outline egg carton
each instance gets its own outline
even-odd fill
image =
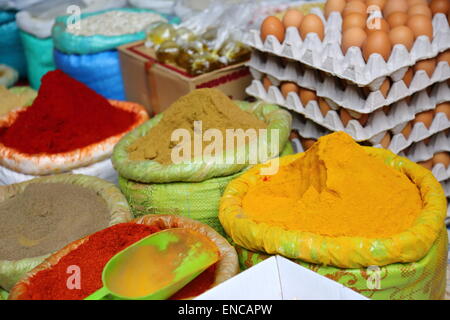
[[[314,123],[313,121],[307,119],[301,115],[296,113],[293,113],[292,129],[296,131],[302,137],[308,139],[317,139],[327,134],[331,133],[331,131]]]
[[[414,119],[416,114],[425,111],[430,110],[435,108],[437,104],[450,100],[450,89],[448,85],[444,83],[434,90],[430,96],[426,90],[416,93],[409,105],[403,100],[392,105],[387,116],[382,109],[377,110],[369,115],[368,122],[364,127],[356,120],[350,120],[345,128],[336,110],[330,110],[324,118],[316,101],[309,101],[307,105],[303,106],[297,93],[290,92],[285,99],[278,87],[271,85],[267,93],[260,80],[253,80],[251,84],[246,90],[247,94],[251,95],[265,101],[283,106],[290,110],[303,114],[307,118],[331,131],[344,131],[358,141],[370,140],[373,144],[377,144],[382,138],[385,132],[394,129],[394,131],[404,127],[406,123]],[[450,122],[444,114],[438,113],[434,119],[429,129],[424,126],[416,128],[413,137],[399,144],[411,144],[413,140],[426,135],[430,136],[435,133],[442,131],[450,127]]]
[[[309,33],[303,41],[296,27],[287,27],[284,40],[281,44],[274,35],[268,35],[265,41],[261,39],[259,30],[251,30],[246,34],[244,42],[255,49],[264,52],[268,52],[283,57],[298,61],[312,68],[317,69],[354,83],[361,87],[368,86],[373,90],[379,89],[385,78],[389,76],[395,81],[400,81],[409,67],[421,60],[435,57],[440,53],[450,48],[450,28],[446,16],[442,14],[435,14],[432,21],[433,27],[433,39],[430,43],[428,36],[419,36],[415,41],[409,53],[404,45],[398,44],[394,46],[387,63],[379,53],[372,54],[366,64],[359,47],[350,47],[344,56],[340,45],[341,39],[342,15],[334,11],[326,21],[321,10],[314,7],[311,11],[319,16],[325,24],[325,34],[322,42],[316,33]]]
[[[248,64],[251,73],[254,79],[261,80],[264,74],[268,75],[270,80],[277,84],[283,81],[287,81],[294,82],[305,88],[316,91],[317,96],[325,98],[331,104],[361,113],[371,113],[384,106],[390,105],[427,88],[437,83],[442,83],[450,78],[450,67],[447,62],[440,62],[430,78],[424,70],[420,70],[415,73],[409,87],[408,88],[402,79],[393,83],[386,98],[383,95],[380,90],[371,92],[366,98],[362,97],[357,86],[353,85],[347,85],[345,89],[341,88],[336,78],[328,75],[318,74],[317,70],[303,67],[296,62],[291,60],[287,62],[284,67],[279,57],[270,55],[265,59],[263,55],[259,52],[254,51]]]
[[[450,198],[450,179],[443,181],[441,181],[441,184],[444,190],[445,194],[447,198]],[[447,210],[448,214],[448,217],[450,217],[450,212],[448,211]],[[450,206],[450,203],[449,204]]]
[[[432,158],[435,153],[442,152],[450,152],[450,134],[446,134],[445,132],[441,132],[441,133],[434,135],[430,140],[427,145],[424,140],[413,144],[409,150],[408,149],[407,157],[411,160],[415,162],[419,162],[426,161]]]

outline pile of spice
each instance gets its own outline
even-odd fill
[[[30,89],[28,90],[22,90],[19,94],[12,90],[9,90],[5,87],[0,85],[0,116],[5,115],[14,109],[16,109],[27,106],[36,96],[36,92]]]
[[[130,160],[153,160],[165,165],[172,164],[171,156],[172,150],[179,143],[170,140],[173,132],[178,129],[186,129],[190,133],[192,150],[191,154],[195,157],[194,151],[194,121],[201,121],[203,132],[210,129],[219,129],[224,138],[226,129],[262,129],[267,128],[267,124],[254,115],[239,108],[234,102],[218,89],[210,89],[208,88],[195,90],[179,99],[168,108],[163,114],[163,116],[159,123],[154,127],[144,136],[138,139],[128,147],[129,155]],[[207,142],[203,141],[203,149],[212,142]],[[222,146],[226,147],[225,140]]]
[[[32,300],[82,300],[102,287],[102,275],[103,269],[107,262],[116,254],[134,243],[147,236],[156,232],[161,231],[158,227],[132,223],[122,223],[100,231],[90,236],[88,240],[61,258],[57,264],[50,268],[36,273],[29,281],[27,289],[20,298]],[[211,287],[214,281],[214,275],[215,265],[202,274],[180,291],[174,297],[178,299],[188,298],[200,293]],[[67,272],[67,268],[72,265],[79,266],[81,273],[81,289],[67,289],[67,280],[70,275]]]
[[[53,154],[66,152],[85,147],[126,131],[136,122],[136,114],[113,107],[107,100],[80,82],[68,76],[60,70],[48,72],[42,79],[42,83],[37,97],[32,105],[20,112],[16,120],[7,128],[0,128],[0,142],[6,146],[27,154]]]
[[[373,238],[385,238],[406,230],[412,225],[422,208],[422,200],[417,186],[404,174],[370,155],[348,135],[342,132],[338,132],[320,138],[302,157],[285,166],[281,166],[277,175],[262,177],[259,183],[250,188],[243,200],[243,207],[246,215],[255,221],[281,227],[287,230],[295,230],[333,237],[343,236]]]
[[[61,183],[36,183],[29,185],[20,193],[0,203],[0,260],[16,260],[44,255],[57,251],[69,243],[74,241],[108,226],[110,217],[106,202],[94,191],[77,185]]]

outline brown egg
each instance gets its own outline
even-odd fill
[[[390,41],[389,37],[387,33],[382,31],[372,31],[367,37],[363,45],[363,54],[366,61],[368,61],[371,54],[376,53],[380,54],[384,59],[386,61],[388,61],[392,49],[392,45]]]
[[[343,108],[340,108],[339,111],[340,118],[344,127],[346,127],[351,119],[352,121],[353,119],[353,118],[347,110]]]
[[[402,80],[403,80],[403,81],[408,88],[412,80],[414,72],[413,73],[413,69],[411,66],[406,72]]]
[[[398,26],[390,30],[389,35],[390,40],[393,46],[397,44],[401,44],[405,46],[406,47],[408,51],[410,51],[414,43],[414,34],[411,30],[411,29],[406,26]]]
[[[408,14],[409,16],[418,15],[424,15],[430,18],[432,17],[432,13],[428,5],[421,4],[417,4],[408,8]]]
[[[357,117],[356,118],[363,127],[365,126],[368,120],[369,116],[369,114],[361,114]]]
[[[384,149],[387,149],[389,146],[391,142],[391,136],[390,132],[386,132],[383,138],[381,139],[380,144]]]
[[[346,16],[343,20],[342,26],[342,30],[344,31],[353,27],[358,27],[362,29],[364,29],[366,25],[366,17],[363,15],[359,13],[351,13]]]
[[[305,151],[312,147],[316,141],[315,139],[311,139],[301,138],[301,143],[304,150]]]
[[[408,10],[408,2],[405,0],[393,0],[395,1],[389,0],[385,5],[383,9],[383,15],[384,17],[388,17],[391,13],[396,12],[405,12],[405,14]]]
[[[366,0],[366,4],[368,9],[368,11],[371,6],[375,6],[377,10],[382,11],[385,5],[386,1],[387,0]]]
[[[368,20],[366,25],[366,29],[365,30],[367,34],[370,34],[371,32],[378,31],[383,31],[387,33],[389,32],[390,28],[389,24],[388,23],[385,19],[379,18],[373,18],[369,20]]]
[[[319,97],[318,100],[319,107],[323,116],[325,117],[328,113],[331,109],[332,110],[328,103],[323,98]]]
[[[395,13],[391,13],[387,18],[387,22],[389,23],[391,29],[397,27],[397,26],[406,25],[408,18],[409,17],[407,13],[403,12],[393,12]]]
[[[414,71],[416,72],[420,70],[422,70],[426,71],[426,72],[431,79],[436,67],[436,59],[432,58],[430,59],[422,60],[417,62],[414,66]]]
[[[346,1],[344,0],[328,0],[325,5],[324,11],[327,18],[331,13],[332,12],[337,12],[342,13],[345,7],[346,3]]]
[[[433,155],[433,166],[434,166],[438,164],[443,164],[445,168],[448,168],[450,163],[450,153],[448,152],[439,152]]]
[[[303,19],[300,28],[300,34],[303,40],[304,39],[305,39],[308,33],[316,33],[321,41],[322,39],[323,41],[324,33],[324,26],[322,21],[317,15],[313,14],[307,14]]]
[[[445,113],[447,117],[449,121],[450,119],[450,102],[443,102],[445,103],[438,104],[435,109],[435,113]]]
[[[380,90],[384,97],[386,98],[388,94],[391,84],[390,78],[386,78],[383,82],[379,90]]]
[[[261,30],[261,37],[264,42],[268,35],[272,35],[276,37],[281,44],[284,40],[285,34],[285,29],[283,24],[277,17],[273,16],[267,16],[269,17],[265,18],[261,25],[260,32]]]
[[[348,48],[353,47],[351,46],[361,47],[366,39],[367,36],[364,30],[356,27],[357,28],[351,28],[344,31],[342,36],[341,47],[344,54],[346,54]]]
[[[447,50],[441,53],[437,56],[437,61],[438,63],[444,61],[446,61],[450,67],[450,49],[448,50]]]
[[[270,86],[272,86],[272,82],[270,80],[267,76],[264,76],[262,80],[263,85],[267,93],[268,89],[269,91]]]
[[[390,110],[390,105],[387,105],[382,108],[382,109],[385,114],[388,115],[391,109]]]
[[[298,94],[299,90],[299,88],[296,83],[292,82],[283,82],[281,85],[281,91],[284,97],[287,97],[290,92],[293,92]]]
[[[433,166],[433,159],[428,159],[430,160],[418,162],[418,164],[429,170],[432,170]]]
[[[429,137],[423,140],[421,141],[426,145],[428,145],[431,140],[431,137]]]
[[[299,88],[299,95],[303,106],[306,106],[310,100],[311,101],[317,100],[316,92],[305,88]]]
[[[289,138],[290,140],[294,140],[296,139],[300,140],[300,136],[296,130],[291,130],[291,132]]]
[[[450,1],[448,0],[432,0],[430,4],[431,12],[432,10],[433,15],[437,13],[441,13],[446,14],[449,12],[450,8]]]
[[[287,10],[283,17],[282,21],[285,28],[292,27],[290,26],[294,27],[299,28],[301,24],[303,17],[304,16],[302,12],[296,9],[291,9]]]
[[[409,7],[413,6],[417,4],[421,4],[428,5],[428,1],[426,0],[407,0],[408,2]]]
[[[351,13],[359,13],[364,15],[367,16],[367,7],[365,3],[365,2],[354,0],[347,3],[343,11],[343,17],[344,17]]]
[[[408,122],[405,126],[401,131],[401,134],[406,138],[404,139],[408,139],[409,136],[412,130],[412,126],[411,122]]]
[[[413,119],[414,123],[417,123],[422,122],[425,126],[425,127],[429,129],[432,123],[434,116],[434,110],[428,110],[430,111],[426,111],[416,114],[416,116],[414,120]]]
[[[413,32],[415,37],[416,38],[422,35],[428,36],[430,40],[431,41],[433,37],[433,28],[432,24],[431,19],[423,15],[413,15],[415,16],[410,16],[408,20],[407,25]]]

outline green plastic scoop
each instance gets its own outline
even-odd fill
[[[219,251],[213,242],[198,232],[182,228],[174,228],[155,233],[139,241],[115,255],[105,266],[102,275],[103,287],[89,296],[84,300],[100,300],[109,295],[114,299],[160,300],[169,298],[208,268],[219,260]]]

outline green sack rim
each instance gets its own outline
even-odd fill
[[[430,171],[407,159],[396,155],[390,151],[371,147],[363,147],[367,153],[408,176],[418,187],[424,205],[416,220],[410,228],[402,232],[386,238],[338,237],[323,236],[312,233],[285,229],[265,223],[257,223],[246,217],[241,205],[242,199],[252,182],[252,178],[262,165],[256,166],[228,185],[222,197],[219,212],[219,219],[228,235],[240,246],[249,250],[281,255],[291,259],[297,259],[316,264],[333,266],[343,268],[359,268],[373,265],[382,266],[394,263],[403,263],[416,262],[425,256],[437,238],[442,228],[446,214],[446,198],[442,187]],[[292,162],[305,154],[301,153],[295,155],[282,157],[280,161],[281,166]]]
[[[55,48],[67,54],[91,54],[114,49],[124,44],[145,39],[147,35],[145,31],[114,36],[97,35],[89,36],[81,36],[69,33],[66,30],[68,20],[73,16],[70,15],[56,17],[52,30],[52,36]],[[102,14],[111,11],[120,11],[140,13],[153,13],[162,17],[169,23],[174,24],[178,24],[180,21],[178,17],[175,17],[149,9],[129,8],[112,8],[93,12],[85,13],[80,15],[81,20],[88,17]],[[86,45],[80,46],[79,44],[83,43]]]
[[[227,164],[231,162],[222,163],[206,162],[199,159],[193,159],[192,163],[184,164],[186,163],[167,165],[163,165],[155,161],[150,160],[138,161],[130,160],[128,156],[128,147],[137,139],[146,135],[149,130],[159,123],[165,113],[161,113],[126,135],[115,147],[113,152],[112,161],[115,168],[119,175],[127,179],[147,183],[188,182],[199,182],[215,177],[232,175],[249,167],[249,163],[237,164]],[[278,130],[278,146],[284,146],[288,140],[291,129],[292,117],[289,112],[276,105],[268,104],[262,102],[250,103],[242,101],[234,101],[240,108],[256,115],[259,119],[263,120],[268,124],[267,131],[267,143],[270,147],[272,130]],[[269,150],[268,159],[278,156],[281,150],[277,150],[276,154],[272,154],[274,150]],[[249,144],[247,144],[244,151],[246,156],[246,160],[248,160],[248,154]],[[227,153],[226,158],[233,158],[235,153]]]
[[[84,187],[93,190],[104,199],[111,217],[108,227],[119,223],[131,221],[133,216],[125,197],[115,185],[99,178],[91,176],[67,174],[56,175],[33,179],[25,182],[4,186],[0,186],[0,203],[14,195],[23,191],[29,184],[50,183],[61,183],[72,184]],[[6,260],[0,260],[0,287],[8,290],[18,281],[20,277],[40,263],[52,253],[35,257],[30,257],[14,261]]]

